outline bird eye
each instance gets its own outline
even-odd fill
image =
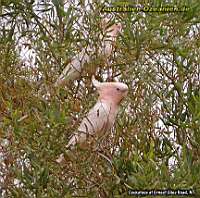
[[[115,89],[118,91],[121,89],[117,88]]]

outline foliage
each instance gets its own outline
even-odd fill
[[[193,189],[195,193],[194,197],[199,197],[200,191],[200,89],[200,49],[200,18],[199,14],[200,8],[198,0],[188,1],[159,1],[137,1],[138,6],[188,6],[189,10],[185,12],[141,12],[101,13],[101,8],[105,5],[113,5],[109,2],[91,1],[38,1],[10,0],[1,2],[0,83],[0,175],[1,197],[70,197],[75,196],[98,197],[127,197],[128,189]],[[123,23],[123,33],[117,40],[115,53],[108,59],[109,64],[98,60],[98,53],[91,64],[99,64],[96,74],[101,80],[111,80],[115,77],[129,85],[129,93],[120,110],[116,124],[109,135],[103,139],[98,148],[82,150],[78,147],[74,152],[66,153],[65,145],[87,111],[94,104],[97,97],[90,83],[91,76],[94,71],[90,70],[77,81],[68,88],[57,89],[53,85],[56,79],[74,55],[91,43],[98,48],[101,40],[99,36],[101,19],[107,15],[111,15],[114,21]],[[63,151],[67,162],[62,165],[56,164],[56,160]],[[105,79],[105,74],[109,73],[109,79]]]

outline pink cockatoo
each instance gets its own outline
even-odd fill
[[[87,136],[103,135],[103,133],[104,133],[110,130],[110,129],[113,125],[118,111],[119,105],[124,97],[126,96],[128,91],[128,87],[126,84],[119,82],[107,82],[101,83],[99,82],[93,77],[92,81],[94,86],[97,88],[97,91],[99,95],[98,101],[83,120],[80,125],[77,132],[76,132],[70,140],[67,146],[68,147],[77,143],[82,143],[86,140]]]
[[[104,36],[102,48],[99,50],[100,54],[104,55],[107,59],[111,55],[115,48],[115,44],[118,36],[122,31],[122,25],[121,23],[117,23],[112,25],[109,27],[109,21],[110,20],[106,19],[104,21],[103,19],[102,25],[103,31],[105,35]]]
[[[73,148],[76,143],[81,144],[90,140],[95,137],[99,137],[103,135],[110,130],[114,123],[117,115],[119,106],[124,97],[126,97],[126,96],[128,92],[128,87],[126,84],[119,82],[104,82],[102,83],[98,81],[93,77],[92,80],[93,85],[95,86],[99,95],[98,101],[97,102],[82,121],[78,129],[73,135],[69,141],[66,147],[68,148],[71,147]],[[62,162],[64,158],[63,154],[61,154],[61,156],[56,160],[58,163]]]
[[[58,86],[68,85],[71,82],[79,78],[83,70],[85,65],[90,62],[92,58],[91,57],[94,52],[95,52],[95,48],[93,46],[89,46],[85,49],[84,49],[72,59],[72,60],[65,68],[61,74],[56,81],[55,84],[56,88]],[[115,47],[115,43],[118,35],[121,33],[122,27],[121,23],[114,24],[109,27],[108,26],[108,20],[103,20],[102,25],[103,32],[104,34],[104,38],[102,35],[102,45],[99,47],[98,52],[99,56],[103,56],[105,58],[109,58],[112,53]]]

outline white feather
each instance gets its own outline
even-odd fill
[[[93,46],[90,46],[85,49],[84,49],[76,56],[73,59],[65,68],[61,74],[58,78],[55,83],[55,86],[67,85],[71,82],[79,78],[83,69],[85,65],[85,63],[89,63],[91,59],[92,53],[96,52]],[[98,52],[99,55],[104,57],[107,58],[111,55],[114,49],[114,43],[116,42],[116,38],[119,33],[121,30],[121,24],[114,24],[106,30],[106,34],[104,39],[103,40],[101,47],[99,47]]]
[[[78,130],[70,140],[67,146],[68,147],[77,143],[82,143],[86,141],[87,137],[92,138],[93,135],[97,135],[100,136],[102,135],[112,127],[114,123],[116,115],[117,115],[117,108],[114,112],[111,108],[111,104],[99,101],[95,104],[95,105],[89,112],[85,118],[83,119],[78,129]]]
[[[55,83],[55,86],[64,85],[62,84],[67,84],[71,81],[78,78],[80,75],[82,70],[82,66],[90,61],[90,56],[89,58],[88,51],[90,50],[83,49],[78,55],[73,58],[72,62],[67,65]]]

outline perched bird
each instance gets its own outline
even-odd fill
[[[65,68],[61,74],[56,81],[55,84],[56,87],[60,86],[67,85],[71,82],[79,78],[83,70],[85,65],[90,62],[95,51],[95,48],[92,46],[88,46],[88,47],[84,49],[72,59],[72,60]],[[115,47],[115,44],[117,36],[118,36],[122,29],[122,27],[121,23],[114,24],[109,27],[108,24],[109,22],[105,19],[102,23],[102,27],[104,36],[102,36],[102,44],[99,48],[98,51],[98,55],[107,58],[111,55]]]
[[[118,111],[119,105],[124,97],[126,96],[128,91],[128,87],[126,84],[118,82],[105,82],[101,83],[98,81],[93,77],[92,81],[93,85],[97,88],[97,92],[99,93],[99,97],[97,102],[87,115],[82,121],[77,131],[70,140],[67,147],[74,145],[77,143],[82,143],[87,140],[87,136],[92,136],[96,134],[99,135],[103,135],[103,133],[107,132],[113,126]]]
[[[69,141],[67,145],[67,148],[72,147],[72,149],[76,143],[81,144],[88,140],[89,141],[93,138],[95,138],[103,135],[110,130],[114,123],[117,115],[119,106],[124,97],[126,97],[126,96],[128,92],[128,87],[126,84],[119,82],[101,82],[97,81],[93,76],[92,81],[93,85],[95,86],[99,95],[97,103],[93,107],[82,121],[78,129],[73,135]],[[58,164],[62,161],[63,157],[63,155],[61,155],[57,160]]]
[[[108,20],[104,20],[102,23],[102,28],[105,35],[104,36],[103,42],[102,44],[102,48],[99,49],[100,54],[104,55],[107,58],[111,57],[110,56],[113,52],[115,48],[115,44],[118,36],[122,31],[122,24],[120,23],[116,23],[112,25],[109,28],[109,22]]]

